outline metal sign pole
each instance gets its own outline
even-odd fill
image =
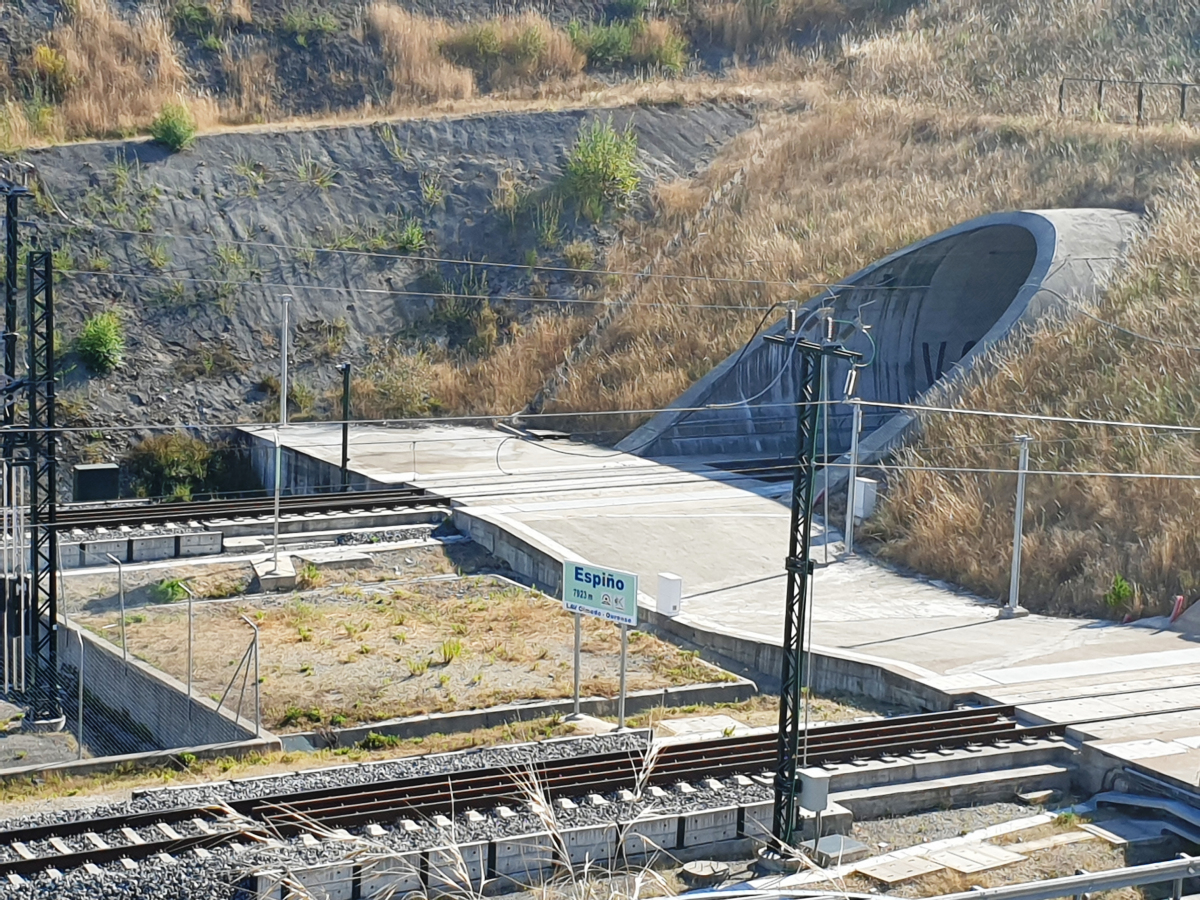
[[[281,298],[282,307],[281,336],[280,340],[281,350],[280,403],[279,421],[281,427],[287,425],[288,370],[289,305],[293,297],[284,294]],[[273,538],[274,573],[279,573],[279,527],[281,488],[282,450],[278,428],[275,433],[274,525]]]
[[[623,729],[625,725],[626,692],[628,643],[628,626],[621,623],[620,679],[618,711],[618,730]]]
[[[846,520],[844,537],[845,551],[847,556],[854,554],[854,540],[856,485],[859,449],[859,435],[861,430],[862,416],[862,409],[860,403],[854,402],[853,407],[851,442],[848,476]]]
[[[187,652],[187,695],[190,701],[192,697],[193,683],[193,656],[194,626],[193,609],[194,593],[187,584],[182,584],[188,595],[188,629]],[[189,707],[189,718],[190,716],[190,705]]]
[[[823,446],[822,462],[824,515],[822,524],[823,534],[823,547],[824,561],[827,565],[829,561],[829,531],[830,527],[829,504],[829,480],[830,476],[829,461],[829,398],[831,394],[828,385],[828,368],[829,360],[827,356],[821,356],[821,380],[819,401],[821,405],[821,426]]]
[[[580,705],[581,663],[581,624],[582,616],[577,611],[574,615],[574,668],[573,715],[578,718],[581,714]]]

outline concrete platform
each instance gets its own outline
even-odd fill
[[[638,573],[644,617],[716,654],[770,674],[776,669],[783,617],[784,560],[788,537],[787,486],[762,482],[691,463],[648,460],[600,447],[564,441],[531,442],[485,428],[431,425],[399,430],[365,426],[351,430],[351,467],[370,484],[416,483],[452,500],[455,524],[523,574],[556,591],[563,559],[583,560]],[[1200,678],[1200,646],[1193,637],[1163,629],[1033,615],[999,620],[997,604],[940,583],[906,576],[862,558],[841,559],[841,535],[818,527],[814,550],[813,641],[818,687],[861,691],[887,701],[944,709],[959,699],[1014,703],[1030,721],[1068,722],[1078,740],[1107,743],[1159,737],[1176,744],[1171,753],[1137,758],[1108,756],[1116,767],[1128,765],[1200,788],[1200,702],[1189,701]],[[340,465],[339,426],[299,425],[285,428],[280,439],[307,472]],[[673,618],[654,614],[657,574],[668,571],[683,577],[682,612]],[[1175,738],[1196,738],[1196,748]]]

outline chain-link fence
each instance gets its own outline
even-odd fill
[[[27,647],[18,639],[5,641],[4,658],[12,673],[8,686],[9,738],[0,744],[0,770],[18,767],[43,767],[87,758],[121,756],[246,741],[259,735],[258,627],[243,615],[241,634],[216,636],[206,633],[206,599],[195,599],[187,582],[145,565],[131,571],[114,555],[107,567],[60,571],[57,633],[58,691],[65,722],[61,730],[39,732],[17,725],[23,712],[19,676]],[[208,650],[200,660],[194,649],[199,639]],[[219,653],[213,650],[214,639],[220,642]]]

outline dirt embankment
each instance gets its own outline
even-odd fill
[[[292,294],[295,415],[317,414],[322,394],[336,380],[335,361],[366,361],[387,340],[455,351],[455,302],[485,302],[499,311],[501,342],[532,314],[555,311],[597,283],[568,272],[532,272],[527,265],[569,266],[566,250],[573,241],[594,247],[596,267],[618,234],[612,224],[594,224],[551,196],[566,154],[583,124],[599,119],[636,134],[642,193],[655,183],[693,173],[753,120],[749,108],[707,106],[556,112],[438,119],[300,131],[211,135],[178,154],[146,141],[81,144],[31,152],[42,189],[34,212],[39,240],[58,249],[58,320],[65,340],[75,337],[86,317],[114,307],[121,312],[128,344],[124,362],[111,376],[93,376],[69,353],[61,404],[68,421],[80,424],[217,423],[253,420],[261,410],[277,368],[280,295]],[[94,441],[93,459],[121,451],[120,442]],[[486,268],[443,261],[465,259],[509,264]],[[423,246],[406,248],[405,229],[414,229]]]

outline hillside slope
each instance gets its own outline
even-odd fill
[[[39,176],[38,229],[54,248],[61,271],[58,323],[68,341],[77,335],[85,319],[110,307],[122,310],[129,342],[124,364],[109,376],[96,377],[71,354],[61,402],[78,423],[226,423],[254,420],[275,371],[280,296],[289,293],[298,337],[293,353],[295,415],[303,417],[329,408],[322,393],[338,378],[332,364],[345,359],[366,365],[395,341],[445,356],[450,366],[508,338],[528,317],[584,299],[590,286],[570,273],[529,270],[530,254],[544,266],[561,267],[571,245],[601,256],[614,234],[612,226],[578,217],[549,191],[561,177],[564,157],[582,127],[597,121],[636,139],[638,169],[646,183],[690,173],[753,120],[747,108],[699,106],[690,108],[545,113],[420,121],[270,134],[204,136],[186,154],[170,154],[152,142],[74,144],[28,154]],[[485,320],[487,346],[471,345]],[[442,260],[487,260],[498,265],[483,267]],[[515,192],[522,205],[505,205]]]
[[[1147,214],[1147,235],[1133,266],[1095,315],[1052,324],[1006,348],[955,403],[982,408],[1174,423],[1195,421],[1196,230],[1184,212],[1196,200],[1197,103],[1180,123],[1174,86],[1146,89],[1146,128],[1132,128],[1136,87],[1110,84],[1098,113],[1093,85],[1068,83],[1058,116],[1059,85],[1064,76],[1189,80],[1200,74],[1200,3],[1120,0],[927,0],[703,0],[682,4],[551,2],[540,19],[491,19],[491,8],[432,0],[404,8],[241,1],[172,4],[158,20],[141,4],[75,0],[70,13],[50,0],[0,6],[9,55],[1,84],[0,144],[13,147],[147,128],[164,104],[182,96],[204,128],[299,118],[408,116],[380,127],[210,136],[178,156],[149,143],[93,144],[28,153],[44,177],[38,220],[63,262],[67,338],[87,314],[112,306],[127,318],[131,347],[127,364],[108,377],[70,371],[64,409],[80,423],[227,422],[260,414],[270,397],[275,299],[287,284],[298,296],[300,382],[292,403],[300,416],[326,413],[333,360],[347,354],[361,364],[358,414],[451,412],[505,414],[525,408],[616,296],[629,300],[582,350],[547,408],[564,427],[615,438],[640,418],[574,414],[662,407],[751,335],[765,305],[809,295],[910,242],[969,217],[1009,207],[1112,206]],[[1174,593],[1200,592],[1192,481],[1034,476],[1026,532],[1026,604],[1036,609],[1121,615],[1162,607]],[[1007,583],[1006,545],[1012,510],[1012,476],[932,473],[928,466],[1008,469],[1014,426],[955,416],[929,422],[888,478],[888,495],[869,533],[892,560],[1000,597]],[[623,213],[592,222],[552,203],[565,149],[596,99],[636,122],[642,190]],[[1191,437],[1037,426],[1034,465],[1065,472],[1175,473],[1195,467]],[[429,259],[486,258],[523,267],[489,271],[486,286],[466,267]],[[420,263],[396,248],[412,239],[411,222],[431,243]],[[99,458],[123,449],[103,436],[71,452]],[[629,37],[609,59],[598,38]],[[630,279],[675,243],[647,279]],[[1133,587],[1112,591],[1116,574]]]

